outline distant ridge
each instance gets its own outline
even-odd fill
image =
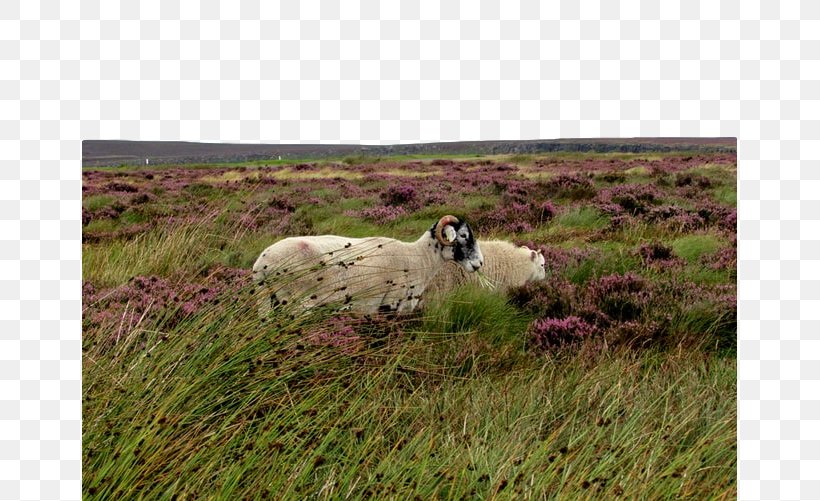
[[[135,165],[144,164],[146,159],[152,164],[176,164],[232,162],[284,159],[306,159],[360,155],[384,156],[416,154],[526,154],[562,151],[629,152],[688,150],[698,150],[706,152],[736,152],[737,138],[584,138],[580,139],[469,141],[384,145],[363,145],[347,144],[331,145],[309,144],[244,144],[167,141],[86,140],[82,144],[82,166]]]

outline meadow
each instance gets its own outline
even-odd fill
[[[376,158],[359,156],[317,161],[83,169],[83,492],[85,498],[208,499],[423,499],[668,498],[719,499],[736,497],[736,154],[722,152],[663,152]],[[261,250],[284,236],[334,234],[356,237],[379,235],[414,241],[445,213],[467,220],[479,239],[501,238],[544,251],[548,278],[505,293],[469,285],[407,317],[366,319],[319,310],[293,320],[281,309],[265,324],[257,318],[249,270]]]

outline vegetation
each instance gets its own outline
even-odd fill
[[[83,170],[83,214],[83,489],[85,498],[374,498],[379,499],[736,498],[736,262],[735,155],[559,153],[489,157],[379,158],[377,164],[356,156],[341,162]],[[332,233],[356,236],[379,234],[413,241],[445,212],[467,218],[480,238],[505,238],[544,251],[548,278],[505,294],[475,286],[465,287],[407,317],[364,319],[318,310],[303,314],[280,307],[263,323],[257,317],[249,269],[261,250],[283,236]]]

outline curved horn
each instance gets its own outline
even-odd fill
[[[445,227],[450,224],[459,223],[459,220],[454,216],[450,215],[446,215],[440,219],[436,226],[435,233],[435,237],[437,241],[441,244],[445,246],[451,246],[455,245],[455,242],[451,242],[444,238],[443,232]]]

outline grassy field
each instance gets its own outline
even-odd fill
[[[429,158],[350,158],[320,162],[83,170],[83,489],[85,498],[206,499],[274,498],[279,499],[423,499],[668,498],[719,499],[736,497],[736,159],[734,154],[677,152],[661,154],[572,154]],[[405,318],[362,319],[317,310],[293,320],[281,309],[264,325],[257,318],[248,271],[261,250],[284,236],[317,234],[380,235],[413,241],[447,212],[466,219],[480,238],[503,238],[544,250],[548,279],[505,293],[467,286]]]

